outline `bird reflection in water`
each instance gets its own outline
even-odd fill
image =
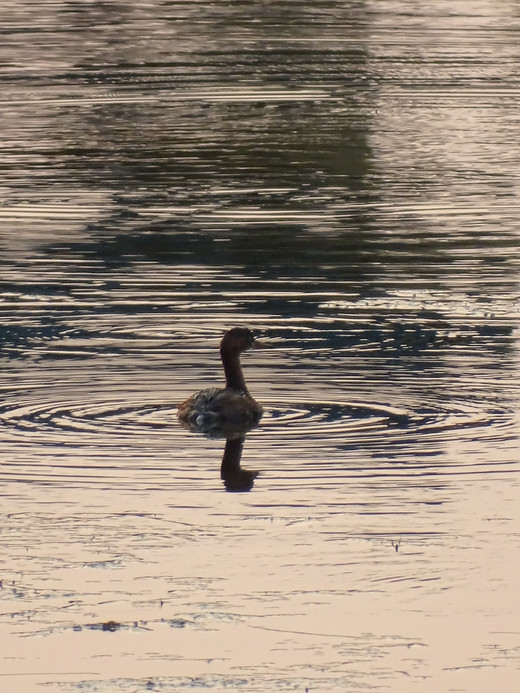
[[[227,491],[232,492],[246,492],[251,490],[254,484],[256,478],[261,472],[247,469],[241,467],[241,459],[245,438],[245,434],[240,437],[227,439],[222,459],[221,468],[221,478]]]

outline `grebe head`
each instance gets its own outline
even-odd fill
[[[229,330],[224,336],[221,342],[220,349],[222,353],[240,353],[249,349],[259,343],[255,342],[255,338],[251,330],[247,328],[236,327]]]

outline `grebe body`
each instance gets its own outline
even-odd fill
[[[248,328],[233,328],[224,335],[220,347],[220,352],[226,379],[226,388],[207,388],[191,396],[178,406],[178,418],[181,424],[190,431],[213,436],[221,436],[232,438],[240,436],[258,424],[263,414],[263,409],[250,395],[246,386],[240,362],[240,354],[249,349],[260,345],[255,339],[253,334]]]

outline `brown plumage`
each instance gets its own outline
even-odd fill
[[[226,388],[207,388],[191,396],[178,406],[178,419],[183,426],[191,431],[213,436],[221,436],[232,438],[240,436],[258,424],[263,413],[262,407],[251,397],[246,386],[240,362],[240,353],[256,346],[261,346],[249,329],[236,327],[228,331],[221,341],[220,352],[226,379]]]

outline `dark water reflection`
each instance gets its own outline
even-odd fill
[[[518,682],[517,597],[519,432],[518,320],[520,120],[518,116],[518,6],[512,2],[360,2],[151,2],[19,2],[0,8],[1,262],[1,530],[0,589],[3,681],[12,688],[42,684],[93,691],[190,688],[264,690],[487,690],[498,682],[511,691]],[[266,410],[261,425],[242,440],[227,444],[189,434],[176,424],[176,405],[192,392],[221,382],[217,345],[223,332],[236,324],[260,330],[270,347],[245,363],[248,385]],[[119,623],[114,632],[88,626]]]
[[[260,471],[247,469],[241,466],[241,459],[246,435],[239,438],[231,438],[226,441],[221,464],[221,479],[223,480],[226,490],[232,492],[245,492],[249,491],[253,488],[254,482]]]

